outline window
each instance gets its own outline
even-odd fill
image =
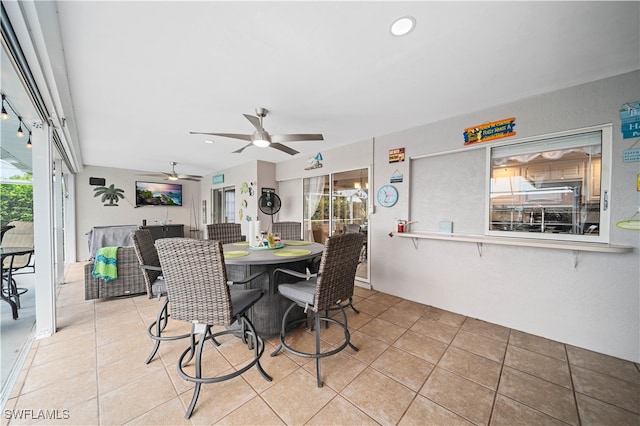
[[[551,137],[489,148],[489,178],[488,234],[493,235],[600,242],[608,242],[608,191],[610,168],[611,126],[603,126],[578,132],[558,134]]]

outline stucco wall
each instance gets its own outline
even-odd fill
[[[135,180],[155,182],[164,182],[162,177],[140,176],[147,172],[132,170],[90,166],[86,166],[82,172],[77,174],[75,179],[76,199],[76,256],[78,261],[88,260],[89,256],[88,246],[86,233],[94,226],[137,225],[141,225],[144,218],[149,226],[165,221],[175,224],[184,224],[185,236],[190,236],[190,229],[195,228],[196,222],[193,216],[192,201],[195,206],[195,214],[199,221],[200,215],[198,208],[199,183],[191,181],[179,181],[183,186],[183,207],[146,206],[135,208]],[[90,186],[89,177],[106,178],[106,187],[112,184],[116,187],[124,190],[125,199],[118,202],[118,207],[105,207],[100,197],[94,197],[94,190],[98,186]]]
[[[639,163],[622,163],[622,151],[631,147],[634,141],[621,139],[619,113],[622,104],[640,99],[640,72],[623,75],[523,100],[510,104],[376,138],[374,150],[375,190],[385,183],[397,168],[405,176],[404,182],[396,184],[400,192],[399,202],[389,210],[378,207],[370,222],[371,244],[371,285],[377,290],[545,337],[636,362],[640,361],[640,233],[618,229],[614,224],[633,215],[640,201],[636,186]],[[408,157],[457,149],[463,146],[462,134],[465,127],[515,116],[517,138],[532,136],[613,122],[613,151],[610,236],[612,244],[631,245],[635,251],[625,254],[580,252],[574,269],[574,253],[569,250],[483,245],[481,257],[475,243],[420,240],[417,249],[409,239],[389,238],[394,218],[407,218],[409,214],[409,162],[389,164],[387,158],[389,149],[405,146]],[[464,209],[464,200],[450,199],[451,209]]]

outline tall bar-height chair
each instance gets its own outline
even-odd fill
[[[302,225],[300,222],[286,221],[281,222],[276,222],[272,224],[272,232],[275,234],[279,234],[281,240],[301,240],[301,233]]]
[[[241,225],[238,223],[220,223],[216,224],[207,224],[207,240],[215,240],[219,241],[223,244],[245,241],[246,237],[241,234]]]
[[[177,335],[163,336],[162,334],[168,323],[169,317],[169,301],[161,269],[157,251],[151,231],[147,229],[141,229],[132,232],[131,236],[135,250],[145,282],[147,291],[149,298],[164,298],[162,305],[157,314],[155,321],[148,326],[147,333],[150,338],[154,341],[154,346],[150,354],[145,361],[146,364],[150,363],[153,358],[156,354],[162,341],[176,340],[190,337],[190,333]]]
[[[354,284],[360,249],[362,245],[363,234],[353,234],[333,235],[326,240],[318,273],[307,280],[291,284],[280,284],[278,290],[281,295],[291,300],[291,304],[285,312],[282,322],[279,346],[272,352],[271,356],[275,356],[283,349],[299,356],[312,358],[316,359],[317,381],[317,386],[322,388],[321,369],[320,364],[321,358],[336,354],[348,346],[354,350],[358,350],[350,341],[350,333],[348,329],[347,316],[344,310],[344,303],[352,297],[354,290]],[[291,326],[307,321],[306,317],[287,323],[287,316],[296,305],[312,311],[314,319],[315,345],[315,353],[303,352],[292,347],[286,340],[286,332]],[[320,343],[321,337],[320,321],[337,324],[343,328],[344,334],[344,342],[334,349],[322,352]],[[326,311],[333,308],[339,309],[342,314],[343,322],[327,316],[321,316],[322,311]],[[285,273],[305,280],[306,275],[297,272],[284,269],[276,269],[273,273]]]
[[[228,283],[222,245],[219,241],[199,240],[180,238],[171,238],[155,241],[171,307],[171,314],[173,319],[192,323],[191,344],[180,356],[178,362],[178,374],[185,380],[196,383],[191,402],[184,417],[189,419],[196,405],[202,384],[220,382],[238,376],[254,366],[267,381],[273,380],[263,369],[260,363],[260,358],[264,351],[264,341],[256,332],[246,313],[263,295],[263,289],[230,289],[235,284],[245,284],[268,272],[262,271],[242,280]],[[216,349],[220,345],[216,337],[227,334],[233,334],[242,339],[254,356],[249,361],[229,374],[212,377],[202,377],[202,361],[204,342],[210,339]],[[187,374],[183,368],[195,358],[195,375]],[[215,333],[210,329],[214,326],[222,326],[227,328]]]

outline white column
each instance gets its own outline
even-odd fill
[[[49,125],[45,123],[40,126],[33,125],[32,142],[34,230],[35,262],[35,291],[36,321],[36,338],[48,337],[55,333],[56,326],[55,317],[55,299],[54,242],[54,211],[52,174],[53,150]]]
[[[61,159],[56,159],[54,162],[55,167],[53,175],[54,176],[53,185],[53,195],[54,233],[54,247],[55,259],[54,263],[55,275],[55,285],[64,283],[64,273],[65,267],[64,263],[63,214],[63,188],[62,181],[63,163]]]

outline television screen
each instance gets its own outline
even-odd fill
[[[136,206],[145,206],[149,205],[164,206],[182,206],[182,184],[166,183],[159,183],[136,181]]]

